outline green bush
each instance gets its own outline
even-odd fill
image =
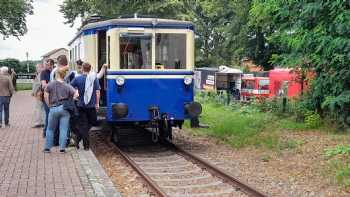
[[[321,125],[321,119],[320,115],[313,111],[307,111],[304,116],[305,116],[305,120],[304,121],[307,127],[311,129],[315,129],[320,127]]]

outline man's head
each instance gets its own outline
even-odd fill
[[[44,70],[44,68],[43,64],[37,64],[36,67],[36,72],[39,73],[43,70]]]
[[[76,61],[77,69],[78,71],[82,70],[83,61],[79,59],[79,60]]]
[[[61,55],[57,57],[57,62],[59,67],[64,67],[68,65],[68,61],[66,56],[65,55]]]
[[[67,67],[58,67],[58,69],[56,71],[56,76],[55,74],[56,79],[60,79],[63,80],[67,73],[69,68]]]
[[[0,68],[0,73],[3,74],[7,75],[9,70],[8,67],[4,66]]]
[[[46,63],[46,69],[52,70],[54,67],[54,60],[52,59],[47,59],[45,63]]]
[[[82,66],[82,71],[85,73],[89,73],[91,70],[91,66],[88,62],[84,62]]]

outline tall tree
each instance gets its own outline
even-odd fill
[[[0,34],[4,36],[4,38],[6,38],[10,36],[13,36],[18,37],[24,35],[27,31],[26,20],[26,16],[32,14],[33,14],[32,0],[0,0]]]
[[[276,29],[269,39],[276,44],[282,46],[283,50],[280,54],[273,55],[272,61],[278,64],[298,67],[304,70],[314,70],[317,75],[312,85],[312,90],[310,96],[313,106],[321,113],[324,109],[328,113],[333,113],[341,116],[340,120],[350,119],[350,71],[349,67],[350,63],[350,2],[347,0],[330,1],[326,0],[290,0],[286,1],[278,0],[254,0],[254,11],[252,14],[261,21],[270,21],[275,25]]]

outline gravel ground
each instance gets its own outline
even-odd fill
[[[341,137],[318,132],[283,132],[281,138],[285,140],[290,139],[300,142],[295,148],[278,151],[267,150],[263,148],[244,148],[237,150],[225,145],[214,139],[205,137],[194,136],[184,131],[175,130],[175,143],[187,150],[211,162],[222,169],[232,174],[233,176],[266,193],[270,196],[293,197],[343,197],[350,196],[350,191],[343,188],[332,183],[330,179],[325,174],[325,170],[327,166],[327,161],[324,157],[324,149],[335,146],[339,143],[346,143],[346,140]]]
[[[108,134],[98,131],[92,133],[90,137],[91,141],[91,148],[99,161],[101,163],[107,174],[111,179],[113,183],[120,192],[122,196],[129,197],[144,197],[155,196],[148,188],[145,184],[143,180],[124,160],[120,155],[116,154],[112,143],[106,141]]]
[[[143,146],[131,148],[127,148],[126,150],[133,161],[135,161],[143,171],[147,173],[162,189],[168,196],[180,197],[185,196],[202,196],[200,197],[211,196],[215,197],[220,196],[241,197],[246,197],[247,195],[218,178],[213,176],[205,170],[202,169],[197,165],[174,152],[166,149],[161,151],[165,146],[158,145],[146,146],[148,147]]]

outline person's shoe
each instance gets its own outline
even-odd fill
[[[84,150],[86,150],[86,151],[90,149],[89,146],[84,146]]]
[[[10,128],[10,124],[5,124],[5,127]]]
[[[65,149],[62,149],[58,152],[62,153],[66,153]]]
[[[2,125],[0,123],[0,128],[2,128]]]
[[[35,125],[33,126],[31,127],[33,128],[41,128],[41,125]]]
[[[46,153],[50,153],[51,152],[50,149],[44,149],[43,152]]]

